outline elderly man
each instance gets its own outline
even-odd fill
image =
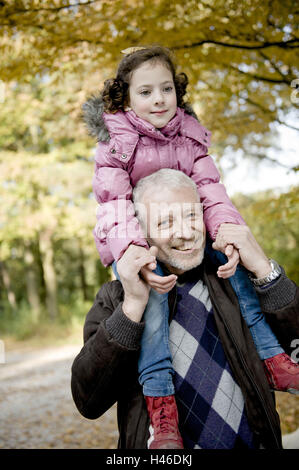
[[[140,343],[144,327],[142,317],[148,301],[150,288],[140,275],[150,276],[148,267],[153,268],[157,258],[163,265],[166,275],[163,279],[152,273],[151,285],[156,282],[156,289],[161,292],[169,291],[170,323],[169,340],[175,374],[174,381],[181,433],[186,448],[281,448],[281,431],[273,397],[250,333],[240,313],[237,298],[226,276],[230,265],[218,268],[205,253],[206,240],[200,202],[193,181],[182,173],[174,170],[161,170],[140,181],[134,190],[134,200],[139,218],[148,237],[150,249],[146,255],[140,255],[139,247],[131,245],[116,267],[121,281],[113,281],[104,285],[98,293],[94,304],[87,316],[84,328],[84,345],[72,366],[72,391],[74,400],[82,415],[91,419],[99,417],[116,402],[118,406],[119,448],[136,449],[146,448],[149,437],[149,420],[141,387],[138,382],[137,365]],[[260,288],[256,287],[263,312],[267,315],[284,348],[290,352],[291,341],[299,335],[298,304],[298,290],[282,271],[277,280]],[[238,249],[242,263],[254,278],[267,277],[272,269],[268,259],[247,227],[227,224],[221,227],[214,248],[224,251],[230,244]]]

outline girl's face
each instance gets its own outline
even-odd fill
[[[163,64],[158,62],[147,61],[135,70],[132,75],[129,88],[129,104],[136,115],[152,124],[156,128],[163,128],[174,116],[177,109],[177,103],[176,92],[171,71]]]

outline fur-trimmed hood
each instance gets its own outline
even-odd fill
[[[98,142],[106,142],[110,140],[110,136],[108,130],[106,126],[103,118],[104,106],[101,93],[97,95],[93,95],[83,104],[82,109],[82,118],[87,128],[89,136],[95,137]]]
[[[93,95],[83,104],[82,109],[82,118],[87,128],[89,135],[95,138],[98,142],[106,142],[110,140],[110,136],[103,117],[104,110],[104,106],[101,93],[96,95]],[[183,109],[188,114],[198,119],[192,107],[187,102]]]

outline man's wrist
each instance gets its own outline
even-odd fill
[[[253,278],[258,279],[266,277],[272,271],[272,267],[269,259],[267,258],[258,263],[254,268],[252,271]]]
[[[140,345],[141,338],[144,330],[144,322],[136,322],[129,319],[124,313],[122,307],[122,302],[117,307],[113,313],[106,321],[106,327],[111,337],[122,345],[130,349],[139,349]]]
[[[140,322],[142,318],[146,305],[147,304],[142,301],[136,299],[125,297],[122,305],[123,313],[131,320],[136,322]]]
[[[264,286],[269,284],[276,280],[280,277],[281,273],[281,269],[277,262],[274,260],[270,259],[269,262],[268,260],[270,269],[265,269],[259,270],[254,273],[255,277],[254,276],[250,276],[251,281],[252,281],[255,286]]]

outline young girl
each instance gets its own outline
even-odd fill
[[[212,159],[208,154],[211,133],[199,123],[191,108],[183,101],[188,81],[185,73],[177,74],[169,51],[159,46],[136,48],[127,52],[119,64],[116,77],[106,81],[99,97],[93,97],[83,106],[84,116],[90,132],[98,141],[95,159],[94,192],[99,205],[97,217],[98,221],[94,231],[95,242],[104,266],[114,265],[120,259],[130,244],[138,245],[141,252],[149,248],[135,216],[132,200],[132,191],[138,180],[162,168],[171,168],[183,171],[195,181],[204,209],[204,221],[211,240],[216,238],[218,228],[223,223],[246,224],[229,199]],[[154,282],[150,276],[154,265],[142,269],[141,275],[153,287],[144,316],[145,325],[138,368],[151,422],[152,432],[150,448],[184,448],[178,428],[177,412],[172,381],[173,372],[169,350],[163,346],[162,336],[168,326],[168,300],[167,293],[175,284],[175,276],[156,277]],[[265,368],[270,385],[277,390],[297,392],[299,385],[299,367],[286,355],[261,314],[259,303],[246,273],[239,268],[234,275],[239,258],[236,250],[230,245],[226,252],[229,261],[218,269],[221,277],[231,277],[231,282],[238,296],[242,313],[248,325]],[[153,336],[152,325],[157,339],[152,345],[146,343],[146,338]],[[155,274],[163,276],[162,268],[158,265]],[[159,354],[149,348],[156,348],[159,344]]]

